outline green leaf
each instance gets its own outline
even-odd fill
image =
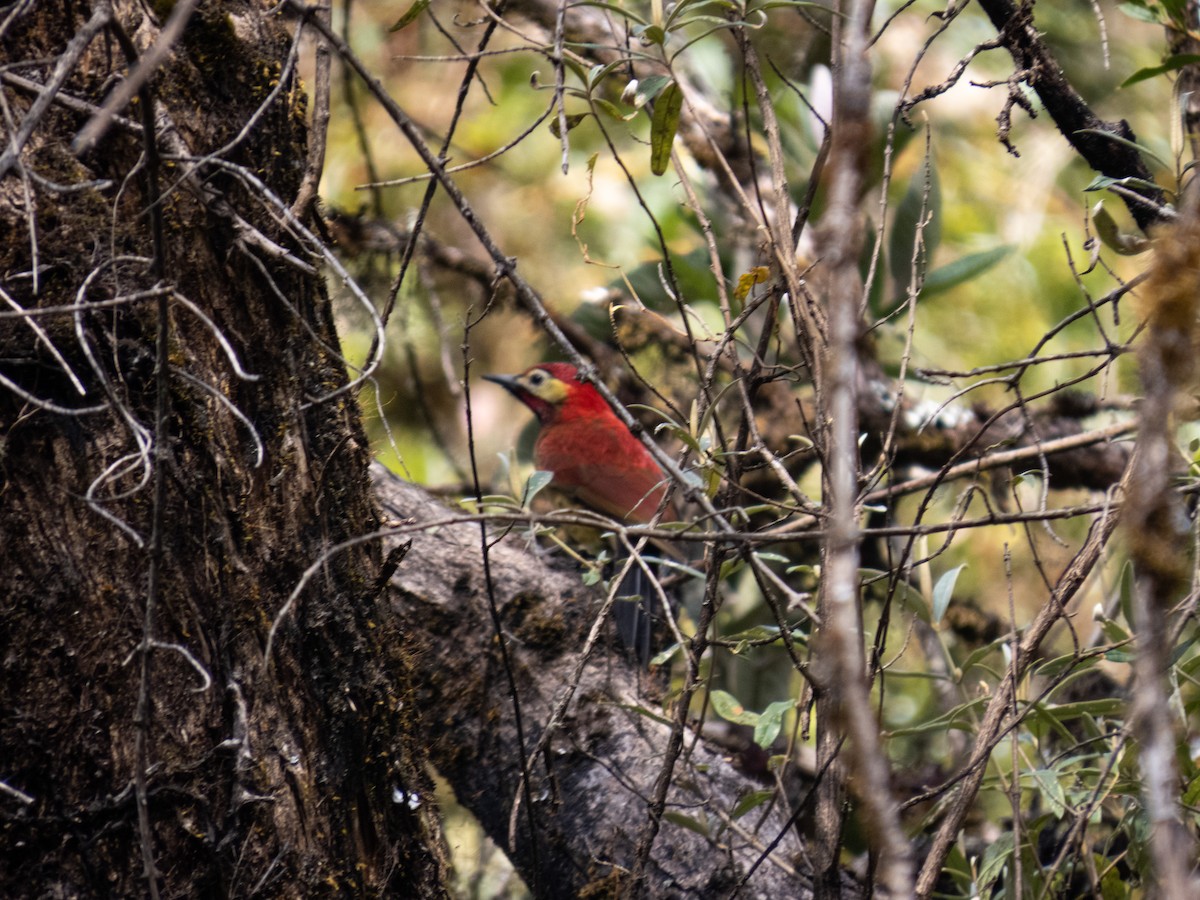
[[[1173,20],[1178,21],[1186,14],[1188,0],[1158,0]]]
[[[796,706],[792,700],[782,700],[773,702],[760,714],[755,729],[754,742],[765,750],[775,741],[781,729],[784,715]]]
[[[1105,618],[1100,621],[1101,628],[1105,636],[1110,643],[1123,645],[1129,642],[1131,638],[1130,634],[1127,630],[1114,620]]]
[[[703,580],[706,576],[700,570],[668,558],[658,559],[658,564],[665,568],[672,570],[696,579]],[[670,531],[673,527],[676,530],[685,530],[689,526],[684,523],[662,523],[660,527]],[[683,528],[678,527],[683,524]]]
[[[1067,803],[1067,798],[1055,772],[1048,769],[1035,769],[1032,774],[1035,781],[1041,793],[1047,802],[1055,818],[1060,818],[1064,815]]]
[[[722,562],[719,572],[718,579],[722,583],[744,568],[745,562],[743,558],[737,557],[732,559],[727,559]]]
[[[756,559],[767,562],[773,562],[783,564],[791,563],[791,558],[782,554],[768,551],[757,551],[753,554]]]
[[[626,113],[610,101],[603,98],[593,98],[593,104],[611,118],[618,121],[627,121],[636,114],[636,112]]]
[[[584,6],[607,10],[614,13],[620,17],[625,18],[641,23],[646,23],[645,19],[633,12],[625,6],[613,3],[602,2],[602,0],[589,0],[581,5]],[[579,46],[596,46],[584,44]]]
[[[669,76],[663,75],[651,75],[639,80],[633,99],[633,105],[639,108],[655,98],[669,85],[673,83],[673,79]]]
[[[887,247],[889,267],[898,294],[906,294],[912,281],[915,244],[920,233],[921,244],[916,256],[917,271],[922,276],[940,241],[941,223],[941,197],[940,180],[931,160],[927,160],[925,165],[914,174],[904,196],[897,207]]]
[[[1174,648],[1170,656],[1169,665],[1174,666],[1178,664],[1182,658],[1191,648],[1197,640],[1197,636],[1193,636],[1180,644]]]
[[[710,35],[716,32],[735,29],[757,28],[762,26],[752,24],[746,21],[730,21],[722,20],[712,16],[698,16],[683,24],[690,25],[703,21],[716,23],[712,27],[692,37],[676,49],[670,54],[669,61],[672,63],[691,46],[705,39]]]
[[[965,562],[959,565],[943,574],[934,586],[932,594],[931,619],[931,624],[936,625],[940,623],[949,605],[958,576],[966,566]]]
[[[1108,865],[1109,860],[1098,854],[1093,854],[1094,863],[1096,871],[1106,873],[1101,877],[1100,892],[1101,900],[1126,900],[1133,895],[1120,869],[1114,865]]]
[[[1150,242],[1139,236],[1121,232],[1114,218],[1103,206],[1103,201],[1099,201],[1091,210],[1091,218],[1097,234],[1103,244],[1121,255],[1136,255],[1150,249]]]
[[[969,654],[959,668],[959,679],[960,683],[963,676],[988,656],[995,652],[1002,646],[1010,642],[1011,637],[1005,636],[994,640],[987,644],[976,649]]]
[[[827,4],[816,2],[812,0],[767,0],[769,1],[753,7],[750,12],[788,7],[792,8],[811,7],[825,13],[846,18],[847,14],[837,10],[832,10]]]
[[[1097,128],[1078,129],[1075,134],[1088,134],[1095,135],[1135,150],[1153,160],[1163,167],[1169,168],[1164,161],[1145,146],[1105,130]]]
[[[1084,716],[1095,716],[1100,715],[1111,716],[1123,711],[1125,707],[1125,701],[1119,698],[1111,697],[1053,705],[1036,704],[1032,707],[1036,713],[1045,714],[1060,722]]]
[[[1186,18],[1188,7],[1188,0],[1159,0],[1166,11],[1173,24],[1186,28],[1187,26]]]
[[[1181,798],[1181,803],[1186,807],[1193,807],[1200,803],[1200,776],[1192,778],[1183,794]]]
[[[760,645],[769,642],[774,642],[780,639],[780,629],[776,626],[763,624],[754,626],[748,629],[726,636],[727,641],[736,642],[735,647],[730,651],[737,655],[744,653],[752,642]],[[790,631],[789,635],[791,640],[802,647],[808,645],[810,635],[799,628],[795,628]]]
[[[1180,674],[1189,679],[1195,679],[1197,671],[1200,671],[1200,655],[1195,655],[1180,664]],[[1171,659],[1175,658],[1174,652]]]
[[[673,437],[687,445],[690,450],[699,455],[703,453],[702,447],[699,442],[691,433],[688,429],[677,425],[665,423],[661,423],[655,427],[655,436],[657,437],[665,430]],[[630,404],[631,409],[640,405],[638,404]]]
[[[1194,54],[1176,54],[1169,57],[1159,66],[1141,68],[1118,86],[1124,88],[1136,83],[1191,65],[1200,63],[1200,55]]]
[[[482,496],[478,501],[473,497],[467,497],[459,498],[457,502],[460,507],[473,514],[482,512],[486,507],[499,507],[504,509],[515,510],[519,508],[513,497],[505,495],[491,494]]]
[[[666,33],[663,28],[657,25],[649,25],[642,28],[635,28],[634,33],[640,40],[647,44],[663,45],[666,38]]]
[[[563,65],[568,69],[578,78],[580,82],[586,84],[588,80],[588,70],[584,68],[583,64],[572,56],[563,56]],[[553,85],[544,85],[546,86],[535,85],[544,90],[554,90],[557,88]],[[534,72],[535,76],[539,73]]]
[[[738,632],[725,636],[725,640],[736,641],[762,641],[777,638],[780,633],[779,627],[775,625],[759,624]]]
[[[595,65],[589,71],[585,83],[589,91],[593,89],[610,74],[618,68],[627,64],[627,59],[621,58],[612,61],[604,65]]]
[[[669,165],[674,138],[678,127],[682,107],[683,95],[678,85],[672,81],[660,94],[654,106],[651,123],[651,169],[654,174],[660,176],[665,173]]]
[[[411,6],[389,30],[391,32],[396,32],[406,27],[418,18],[423,11],[430,5],[431,0],[414,0]]]
[[[1014,846],[1014,835],[1010,832],[1001,834],[988,845],[979,868],[978,880],[979,886],[979,896],[988,896],[990,887],[999,877],[1007,866],[1013,854]]]
[[[775,791],[769,790],[759,790],[746,793],[738,800],[730,814],[730,818],[735,820],[772,799]]]
[[[921,297],[926,298],[946,291],[972,280],[996,265],[1013,251],[1013,245],[1004,245],[991,249],[969,254],[934,270],[926,278],[921,290]]]
[[[1087,192],[1094,192],[1106,189],[1112,186],[1118,186],[1131,188],[1140,188],[1150,191],[1164,191],[1161,187],[1153,182],[1134,177],[1114,178],[1106,176],[1096,176],[1083,190]]]
[[[675,643],[657,654],[650,660],[650,666],[662,666],[683,649],[681,644]]]
[[[932,719],[919,724],[889,731],[889,736],[894,737],[909,736],[947,731],[951,728],[962,730],[970,730],[974,723],[974,719],[982,710],[988,701],[987,697],[980,697],[958,706]]]
[[[950,849],[943,872],[951,876],[959,888],[961,896],[974,896],[975,885],[973,875],[973,867],[967,860],[958,842],[954,844]]]
[[[1092,667],[1098,663],[1101,657],[1095,654],[1081,657],[1076,652],[1059,656],[1037,666],[1033,670],[1039,678],[1053,679],[1068,671],[1075,673],[1081,672]]]
[[[721,718],[742,725],[753,726],[757,725],[759,718],[758,714],[747,710],[734,696],[723,690],[713,690],[710,694],[710,701],[714,709]]]
[[[668,811],[663,813],[664,819],[706,837],[710,834],[708,824],[696,818],[695,818],[676,811]]]
[[[930,609],[927,601],[921,592],[907,581],[901,579],[896,582],[892,599],[901,603],[909,605],[922,621],[930,622]],[[877,596],[882,597],[889,582],[891,573],[871,568],[860,568],[859,573],[860,585],[864,591],[874,590]],[[799,567],[788,569],[789,573],[796,571]]]
[[[1122,567],[1119,589],[1119,605],[1120,613],[1126,622],[1133,622],[1133,608],[1136,592],[1136,573],[1132,561],[1126,561]],[[1126,632],[1125,638],[1129,637]]]
[[[683,14],[697,8],[702,8],[714,4],[716,0],[681,0],[677,4],[673,5],[663,22],[663,26],[666,30],[671,31],[678,27],[689,24],[695,21],[702,20],[711,17],[702,15],[690,16],[677,26],[676,24]],[[730,7],[725,3],[720,3],[716,5]]]
[[[572,130],[588,117],[592,113],[587,112],[583,113],[575,114],[565,116],[566,125],[568,131]],[[549,128],[552,134],[557,138],[562,138],[560,117],[554,116],[550,119]]]
[[[788,567],[785,574],[802,574],[815,580],[820,578],[820,567],[809,564],[800,564]],[[865,572],[872,572],[879,573],[879,570],[862,569],[860,572],[860,579]]]
[[[1122,2],[1117,5],[1117,9],[1124,14],[1136,20],[1152,24],[1160,24],[1160,18],[1156,10],[1150,8],[1146,3],[1139,0],[1131,0],[1131,2]]]
[[[649,708],[637,704],[617,703],[613,705],[620,709],[634,713],[662,725],[670,726],[673,724],[673,720]]]
[[[553,472],[544,470],[536,470],[531,474],[524,487],[522,498],[522,506],[527,507],[534,497],[542,490],[551,483],[554,476]]]

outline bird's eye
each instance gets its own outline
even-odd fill
[[[546,377],[545,374],[539,371],[536,371],[529,376],[529,384],[533,387],[538,387],[544,382]]]

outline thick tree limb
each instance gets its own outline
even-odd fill
[[[561,724],[533,764],[539,869],[535,871],[523,812],[511,857],[529,884],[538,883],[548,896],[581,896],[588,890],[621,893],[670,729],[659,700],[645,696],[662,691],[655,678],[601,648],[575,678],[579,655],[602,594],[583,585],[577,573],[537,561],[515,536],[494,544],[489,555],[497,603],[502,611],[529,741],[536,742],[567,691],[574,691]],[[392,580],[392,595],[421,679],[414,697],[427,724],[430,759],[499,845],[508,847],[514,799],[519,793],[520,756],[533,748],[518,748],[495,636],[488,624],[477,525],[466,523],[422,531],[420,522],[446,518],[446,509],[428,494],[375,466],[375,490],[386,514],[408,521],[414,546]],[[779,802],[734,820],[730,814],[741,798],[767,786],[738,770],[724,754],[689,732],[690,753],[680,760],[668,800],[668,815],[647,867],[645,885],[649,897],[727,897],[753,867],[745,896],[811,897],[802,848]],[[846,878],[845,896],[857,896],[857,888]],[[782,841],[760,861],[768,845],[782,834]]]
[[[1026,2],[1019,7],[1010,0],[980,0],[980,4],[1000,33],[999,39],[1011,54],[1018,69],[1027,73],[1027,79],[1062,134],[1093,169],[1111,178],[1134,178],[1153,183],[1153,177],[1138,152],[1131,144],[1137,139],[1126,121],[1111,122],[1099,119],[1068,80],[1061,67],[1040,38],[1032,21],[1032,2]],[[1163,191],[1141,187],[1131,187],[1134,196],[1122,195],[1132,216],[1144,232],[1165,219],[1159,209],[1166,201]]]

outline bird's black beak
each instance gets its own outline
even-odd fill
[[[511,375],[492,375],[482,375],[483,379],[497,384],[503,387],[512,394],[517,397],[521,397],[521,387],[518,382],[517,376]]]

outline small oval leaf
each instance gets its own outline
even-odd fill
[[[552,481],[553,477],[553,472],[542,470],[537,470],[531,474],[525,485],[522,500],[522,506],[528,506],[532,499]]]
[[[932,593],[931,616],[932,624],[938,625],[949,605],[958,576],[966,566],[965,562],[959,565],[943,574],[938,580],[933,589]]]
[[[674,139],[678,126],[682,107],[683,95],[677,84],[672,81],[659,95],[654,106],[651,123],[651,170],[657,176],[665,173],[669,165]]]
[[[723,690],[713,690],[710,695],[710,701],[714,710],[721,718],[741,725],[756,726],[759,719],[758,714],[748,711],[734,696]]]
[[[730,818],[735,820],[756,808],[771,800],[775,792],[770,790],[758,790],[746,793],[737,802],[730,814]]]
[[[759,716],[759,720],[755,727],[754,740],[756,744],[764,749],[770,747],[781,731],[784,715],[795,706],[792,700],[772,701]]]
[[[572,130],[591,114],[589,113],[582,113],[568,115],[564,117],[568,131]],[[549,128],[552,134],[557,138],[562,138],[561,123],[560,118],[556,116],[551,118]]]

